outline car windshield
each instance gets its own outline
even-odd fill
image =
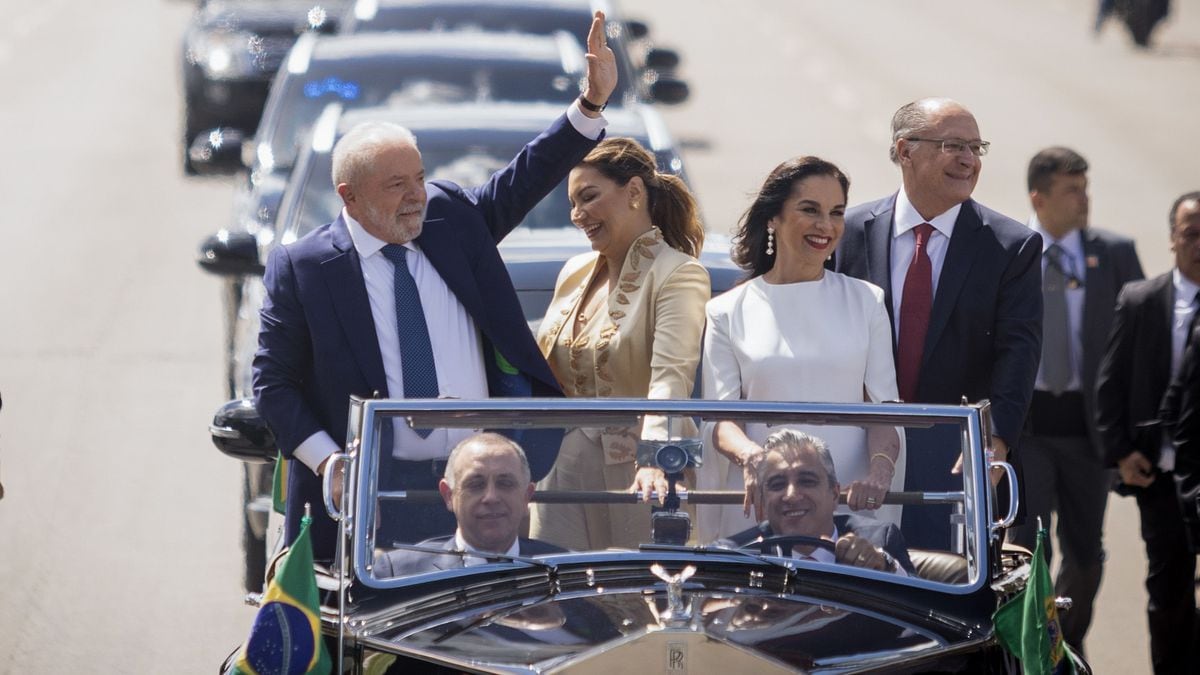
[[[560,555],[618,555],[649,551],[681,551],[803,570],[873,576],[898,583],[978,584],[985,564],[990,490],[982,475],[983,438],[989,438],[987,407],[918,407],[893,404],[827,404],[579,399],[491,401],[366,401],[355,406],[350,444],[360,448],[354,565],[358,576],[374,586],[399,586],[431,574],[485,572],[498,566],[552,564]],[[757,518],[743,515],[743,471],[717,449],[734,426],[765,450],[754,474]],[[660,467],[666,489],[645,502],[629,491],[635,465]],[[874,494],[867,483],[879,475],[889,475],[891,483]],[[524,472],[527,463],[534,479],[544,476],[534,490]],[[961,454],[962,472],[951,472]]]
[[[460,58],[424,57],[406,60],[382,58],[360,62],[334,61],[314,61],[307,72],[299,74],[288,73],[277,79],[263,117],[265,123],[259,141],[267,145],[275,166],[290,166],[295,160],[296,146],[329,103],[339,103],[346,109],[483,101],[554,102],[568,103],[578,96],[579,84],[574,76],[564,73],[560,64],[524,63],[520,65],[486,63]]]
[[[531,6],[505,3],[465,2],[461,4],[451,3],[380,5],[372,17],[351,19],[348,32],[413,31],[471,31],[508,32],[549,35],[563,30],[572,34],[581,45],[585,45],[591,22],[591,12],[583,2],[577,7],[555,6],[542,2]],[[620,102],[628,88],[632,70],[625,44],[610,24],[609,31],[609,45],[613,47],[621,77],[611,100]]]

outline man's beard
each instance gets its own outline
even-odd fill
[[[422,205],[419,217],[415,219],[415,224],[410,225],[405,222],[413,216],[400,216],[398,212],[389,217],[383,210],[373,206],[366,206],[367,216],[374,226],[387,235],[383,237],[390,243],[406,243],[416,238],[421,234],[428,203]]]

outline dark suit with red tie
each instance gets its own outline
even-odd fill
[[[918,371],[914,402],[946,404],[991,400],[994,434],[1003,439],[1015,456],[1040,361],[1042,310],[1041,273],[1041,237],[1022,224],[969,199],[961,205],[934,293]],[[890,314],[893,295],[902,291],[891,287],[891,251],[896,194],[883,199],[851,208],[845,215],[845,231],[834,259],[834,270],[875,283],[884,290]],[[937,427],[926,430],[909,430],[907,438],[906,490],[937,491],[961,489],[961,478],[949,474],[961,450],[957,431]],[[949,506],[917,506],[904,509],[902,529],[910,547],[944,549],[949,543]]]

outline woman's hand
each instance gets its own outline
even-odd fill
[[[628,491],[632,493],[641,493],[644,502],[649,503],[651,498],[651,491],[657,491],[659,504],[663,503],[669,488],[668,482],[663,471],[656,467],[637,467],[633,483]]]
[[[890,489],[891,477],[884,478],[876,472],[872,472],[865,480],[852,481],[847,492],[847,504],[851,510],[875,510],[883,505],[885,496]]]
[[[765,450],[756,444],[751,443],[747,449],[739,453],[737,463],[742,466],[745,489],[744,505],[744,516],[750,517],[752,507],[756,523],[764,520],[763,507],[758,497],[759,490],[757,485],[758,467],[765,456]]]

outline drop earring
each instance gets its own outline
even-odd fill
[[[766,254],[769,256],[774,254],[774,235],[775,231],[773,227],[768,226],[767,230],[768,234],[767,244],[766,249]]]

